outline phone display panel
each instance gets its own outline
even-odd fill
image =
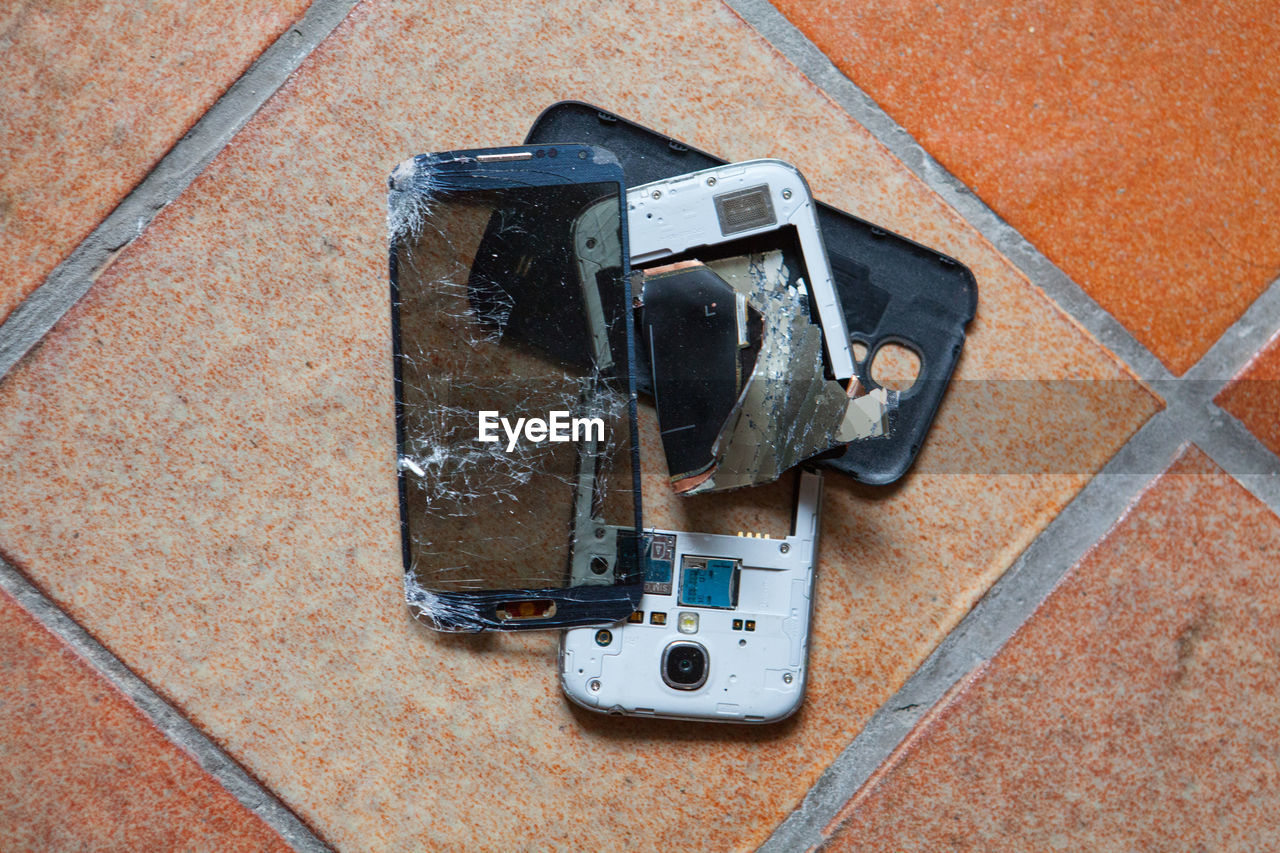
[[[390,177],[389,221],[397,402],[398,468],[406,597],[417,615],[435,628],[454,631],[513,630],[610,623],[631,612],[644,584],[636,532],[642,529],[635,416],[634,338],[621,170],[610,152],[587,145],[555,145],[438,153],[405,160]],[[574,565],[580,539],[591,539],[593,560]]]

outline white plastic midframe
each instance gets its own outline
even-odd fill
[[[816,209],[805,179],[795,167],[775,159],[759,159],[722,166],[654,182],[630,189],[627,194],[627,221],[632,265],[639,265],[697,248],[764,233],[789,225],[795,226],[834,378],[844,380],[854,376],[854,361],[844,317],[835,289],[830,266],[816,218]],[[714,201],[717,196],[767,184],[776,219],[774,224],[735,232],[727,236],[722,233]]]
[[[596,711],[658,717],[764,723],[779,720],[793,712],[802,701],[806,679],[809,624],[818,543],[822,474],[802,469],[792,534],[783,539],[653,530],[676,535],[671,594],[644,594],[639,605],[645,621],[610,626],[612,641],[605,647],[597,643],[598,628],[570,629],[563,635],[561,649],[562,688],[575,703]],[[678,603],[681,563],[685,555],[741,560],[737,606],[732,609],[683,606]],[[672,641],[696,641],[706,649],[709,663],[707,683],[695,690],[677,690],[663,681],[660,666],[663,651]],[[696,634],[679,632],[680,612],[697,612],[700,623]],[[733,620],[755,621],[755,631],[733,630]],[[666,625],[650,624],[651,612],[666,613]]]

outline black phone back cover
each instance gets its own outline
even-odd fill
[[[916,383],[901,393],[887,436],[850,443],[841,455],[818,460],[820,464],[844,472],[867,484],[889,484],[903,477],[923,444],[963,347],[966,327],[976,311],[977,287],[972,271],[956,260],[819,201],[818,218],[851,340],[867,347],[867,356],[857,364],[858,378],[864,387],[876,387],[869,370],[878,348],[890,342],[909,347],[922,362]],[[524,144],[587,143],[610,149],[620,161],[628,188],[724,164],[724,160],[587,103],[566,100],[549,106],[535,121]]]

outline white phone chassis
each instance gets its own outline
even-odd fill
[[[854,362],[847,329],[816,217],[816,208],[806,181],[795,167],[777,159],[759,159],[716,167],[635,187],[627,191],[627,223],[632,267],[694,249],[773,231],[789,225],[795,227],[834,379],[844,381],[854,376]]]
[[[670,593],[647,593],[641,598],[642,623],[624,622],[606,629],[582,628],[565,631],[561,643],[561,676],[563,691],[576,703],[593,711],[655,717],[757,723],[779,721],[798,709],[805,691],[809,629],[819,533],[822,474],[802,468],[791,534],[783,539],[652,530],[653,535],[674,537]],[[739,560],[736,606],[730,609],[679,604],[684,557]],[[677,642],[694,642],[706,649],[706,682],[694,690],[670,687],[662,675],[663,650]],[[689,613],[696,614],[696,632],[683,634],[680,625],[689,623]],[[653,624],[653,613],[665,614],[665,624]]]

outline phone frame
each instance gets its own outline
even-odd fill
[[[639,267],[693,250],[755,237],[791,226],[796,232],[806,281],[818,323],[822,327],[827,363],[834,379],[843,381],[855,376],[855,363],[841,304],[818,223],[816,207],[807,183],[797,168],[781,160],[764,158],[718,166],[637,186],[627,190],[628,227],[632,264]],[[725,233],[717,200],[761,190],[771,208],[769,221]]]

